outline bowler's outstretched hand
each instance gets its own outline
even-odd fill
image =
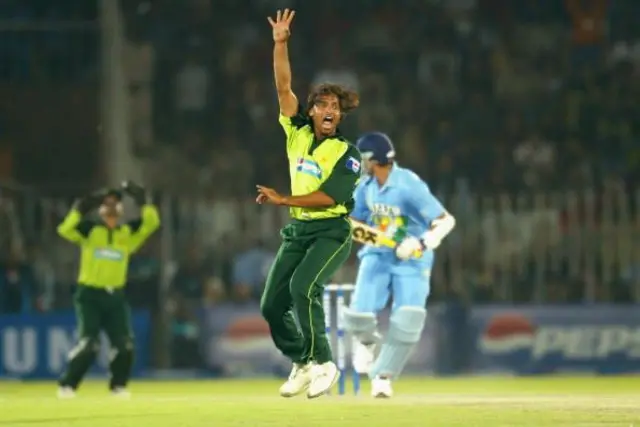
[[[278,9],[275,21],[270,17],[267,18],[272,27],[273,32],[273,36],[274,42],[283,42],[287,41],[290,35],[290,25],[295,15],[295,11],[289,9],[285,9],[284,13],[279,10]]]
[[[280,195],[277,191],[271,188],[263,186],[257,185],[256,187],[259,194],[256,199],[257,204],[262,204],[267,203],[277,205],[282,205],[284,202],[284,196]]]

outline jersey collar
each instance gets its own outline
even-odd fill
[[[113,229],[109,228],[109,227],[106,222],[101,219],[97,222],[102,226],[103,226],[108,229],[113,230],[118,230],[122,227],[122,223],[118,222],[118,223]]]
[[[313,138],[312,143],[309,148],[309,154],[313,155],[313,153],[324,141],[332,139],[337,139],[342,141],[346,141],[337,128],[335,134],[331,136],[324,137],[320,139],[316,137],[313,127],[313,124],[310,120],[310,124],[312,135],[313,133]]]
[[[315,135],[315,131],[313,127],[313,123],[310,118],[309,122],[309,126],[311,127],[312,132],[314,136],[314,141],[318,143],[321,143],[329,139],[338,139],[343,141],[347,141],[346,140],[343,136],[339,128],[336,128],[336,132],[332,135],[321,138],[317,138]]]
[[[389,187],[393,187],[397,185],[399,179],[397,170],[398,170],[397,163],[394,162],[390,173],[385,184],[378,191],[382,191]],[[366,185],[375,184],[377,187],[377,182],[374,175],[367,175],[365,179]]]
[[[394,162],[386,182],[385,183],[379,191],[383,191],[390,187],[394,187],[398,185],[399,180],[398,167],[396,163]]]

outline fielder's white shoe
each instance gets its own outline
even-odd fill
[[[355,371],[359,374],[368,374],[373,366],[375,359],[376,344],[370,344],[366,345],[359,342],[355,344],[353,360],[353,366]]]
[[[330,391],[333,386],[337,383],[340,373],[335,363],[330,361],[320,365],[315,365],[312,367],[311,374],[312,379],[307,392],[307,398],[316,398]]]
[[[71,387],[66,386],[62,386],[58,388],[57,393],[57,397],[60,399],[71,399],[76,397],[76,395],[75,390]]]
[[[393,394],[393,390],[391,384],[391,380],[384,378],[377,377],[372,380],[371,385],[371,393],[372,397],[377,398],[391,398]]]
[[[112,396],[122,399],[127,399],[131,398],[131,394],[126,388],[122,387],[114,387],[111,391]]]
[[[288,379],[280,388],[280,395],[283,397],[293,397],[307,390],[311,382],[311,371],[313,365],[311,363],[304,365],[295,363]]]

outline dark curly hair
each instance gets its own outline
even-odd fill
[[[307,97],[307,115],[309,114],[314,105],[321,96],[334,95],[338,98],[340,106],[340,110],[342,114],[346,114],[356,109],[359,105],[359,97],[357,93],[342,86],[337,84],[326,83],[314,87]]]

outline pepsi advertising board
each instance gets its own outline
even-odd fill
[[[288,374],[291,368],[291,362],[280,353],[273,343],[268,326],[261,314],[258,303],[246,303],[241,306],[230,304],[221,304],[203,311],[201,327],[201,347],[207,367],[226,376],[243,377],[265,376],[274,374]],[[406,372],[410,374],[426,374],[434,372],[436,368],[436,346],[439,321],[438,310],[434,308],[430,312],[431,318],[424,328],[422,339],[408,361]],[[331,345],[336,350],[334,356],[339,359],[337,336],[335,329],[337,324],[336,310],[332,310],[331,327],[334,331],[331,335]],[[344,339],[346,357],[344,361],[347,367],[351,365],[350,359],[352,346],[350,339]],[[389,313],[385,310],[378,319],[381,331],[387,331]],[[336,363],[343,363],[337,358]]]
[[[523,306],[501,307],[497,306],[475,307],[471,309],[470,318],[471,335],[474,341],[471,365],[474,372],[506,372],[525,375],[567,372],[589,372],[601,374],[610,374],[640,371],[640,306],[586,305],[582,306]]]
[[[74,313],[70,311],[52,314],[14,315],[8,315],[0,316],[0,378],[4,377],[24,379],[52,379],[58,377],[66,367],[69,353],[77,343],[77,338],[75,333],[76,321]],[[132,375],[140,375],[146,367],[149,345],[149,338],[150,318],[148,312],[136,311],[132,313],[132,324],[135,337],[136,357]],[[108,342],[103,335],[102,340],[101,351],[90,373],[97,375],[104,375],[108,373],[108,361],[109,347]]]

